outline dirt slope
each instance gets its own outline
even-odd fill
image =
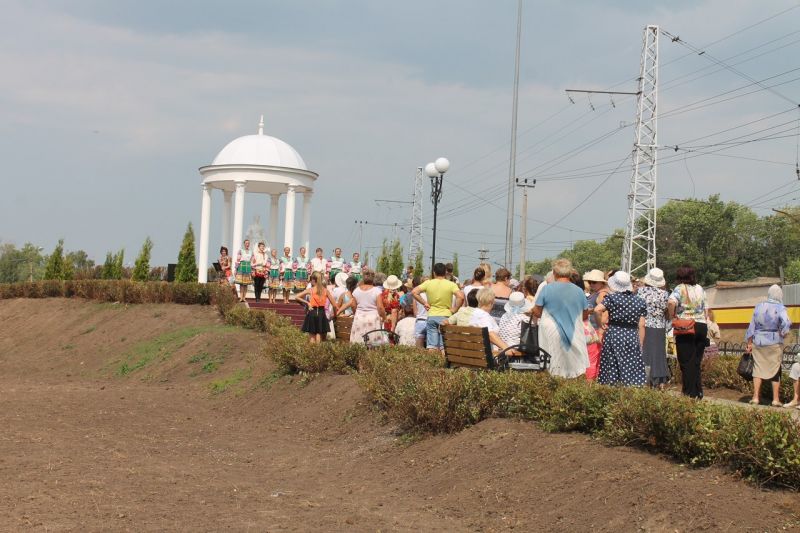
[[[298,378],[271,378],[272,366],[257,355],[264,340],[254,333],[223,327],[213,309],[165,305],[124,307],[63,300],[0,301],[0,530],[91,530],[376,531],[380,530],[471,531],[515,530],[528,531],[776,531],[800,527],[794,514],[800,507],[798,494],[763,491],[714,469],[694,470],[636,450],[604,447],[581,435],[544,434],[530,424],[504,420],[490,420],[457,434],[406,443],[369,408],[352,376],[322,376],[305,385]]]

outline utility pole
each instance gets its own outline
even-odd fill
[[[413,185],[412,208],[411,225],[409,247],[409,264],[414,264],[417,255],[421,252],[422,246],[422,204],[423,180],[423,167],[417,167]]]
[[[523,188],[523,195],[522,216],[520,232],[520,257],[519,278],[520,280],[524,279],[526,271],[526,263],[527,259],[526,255],[527,233],[528,209],[528,188],[535,188],[536,182],[535,178],[531,180],[527,178],[522,179],[518,178],[516,180],[516,186]]]
[[[518,107],[518,94],[520,63],[520,49],[522,25],[522,0],[518,0],[516,45],[515,60],[515,70],[512,109],[511,141],[507,195],[507,212],[506,231],[505,254],[505,264],[508,269],[512,266],[513,254],[513,231],[515,204],[514,191],[515,193],[516,163],[517,123]]]
[[[363,259],[363,250],[362,252],[363,244],[363,225],[368,223],[369,222],[358,220],[355,221],[355,223],[359,225],[359,254]]]
[[[659,26],[649,24],[644,31],[637,104],[636,129],[633,169],[628,197],[628,216],[621,264],[621,268],[632,275],[645,273],[656,265],[656,203],[657,181],[657,106],[658,84],[658,46]],[[637,252],[644,252],[644,263],[637,256]]]

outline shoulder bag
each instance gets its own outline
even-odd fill
[[[687,319],[675,318],[672,320],[673,334],[674,336],[691,335],[695,334],[695,319]],[[687,301],[690,301],[690,297],[685,284],[684,283],[683,288],[685,292]],[[682,305],[682,301],[678,303]]]
[[[751,352],[746,352],[742,354],[742,355],[737,368],[737,373],[744,379],[752,382],[753,378],[754,360]]]

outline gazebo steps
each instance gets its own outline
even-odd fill
[[[260,309],[273,311],[277,314],[288,317],[295,326],[302,326],[305,316],[305,308],[300,304],[292,302],[286,304],[279,302],[272,304],[262,299],[261,301],[257,302],[253,299],[247,299],[248,306],[252,309]]]

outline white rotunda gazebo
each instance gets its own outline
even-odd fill
[[[271,247],[278,246],[277,230],[279,219],[279,197],[285,193],[284,246],[290,246],[294,256],[294,227],[296,194],[302,193],[302,225],[300,245],[309,248],[311,201],[314,184],[319,174],[307,169],[306,164],[296,150],[282,140],[263,134],[263,115],[256,135],[245,135],[232,141],[221,150],[210,165],[199,168],[202,178],[202,204],[200,229],[198,282],[207,283],[207,271],[209,264],[209,237],[210,229],[212,189],[222,190],[224,200],[222,220],[223,245],[228,238],[230,254],[234,259],[242,244],[243,232],[245,193],[258,193],[270,195],[270,212],[268,232]]]

